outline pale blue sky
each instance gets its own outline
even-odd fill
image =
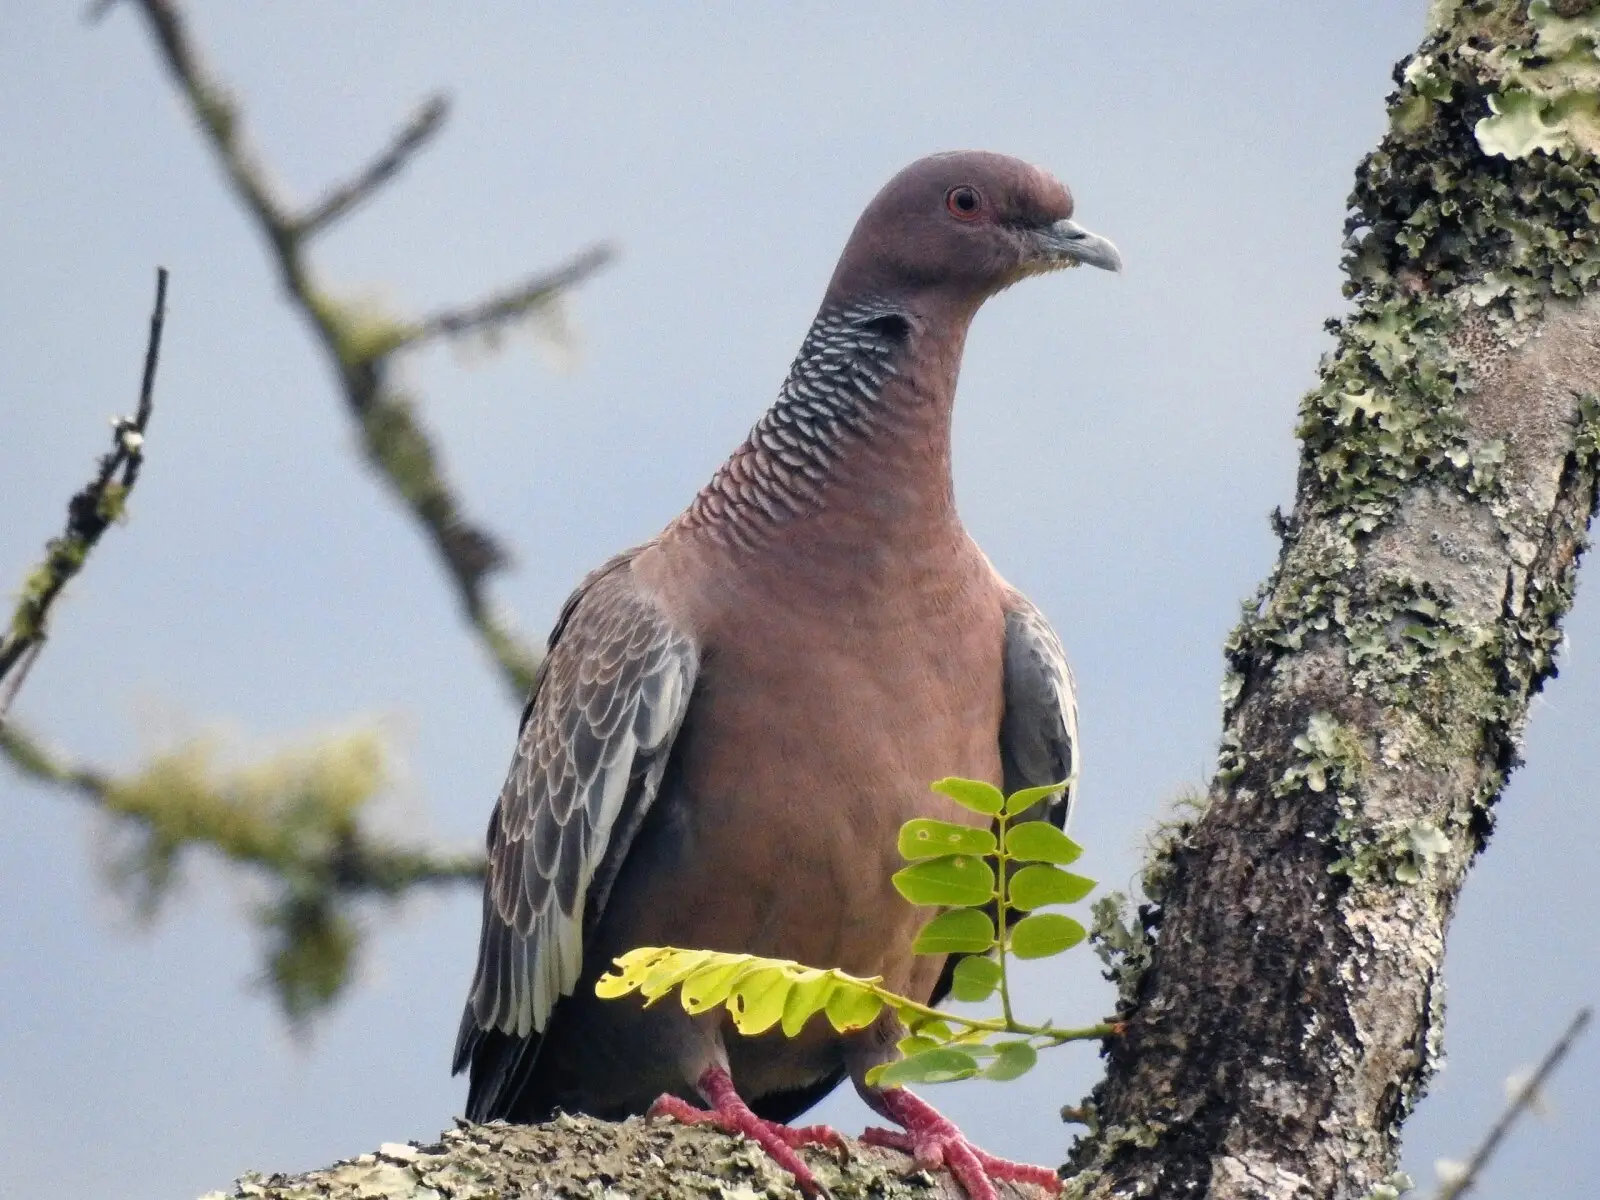
[[[289,191],[306,198],[369,154],[428,90],[451,91],[455,117],[434,149],[318,249],[328,285],[408,310],[464,299],[605,237],[621,259],[575,298],[576,362],[557,371],[524,339],[493,359],[430,352],[407,369],[473,511],[509,537],[519,560],[499,595],[535,634],[588,566],[653,532],[678,510],[773,396],[858,210],[893,170],[933,149],[981,145],[1049,165],[1075,188],[1082,222],[1120,244],[1126,275],[1079,272],[1011,289],[981,314],[970,345],[957,418],[957,487],[967,521],[997,564],[1055,619],[1076,665],[1083,705],[1085,867],[1115,887],[1135,872],[1142,838],[1168,799],[1207,776],[1217,731],[1221,641],[1275,553],[1265,514],[1292,497],[1294,412],[1338,308],[1340,222],[1354,164],[1378,137],[1391,66],[1421,35],[1422,0],[1211,4],[525,6],[239,1],[205,6],[195,31],[244,100],[250,131]],[[127,527],[114,530],[69,596],[16,716],[80,756],[129,765],[167,733],[223,722],[254,739],[288,737],[363,713],[387,719],[409,764],[390,819],[422,836],[475,843],[509,757],[515,720],[415,532],[356,463],[350,426],[303,326],[283,304],[255,233],[227,195],[129,10],[86,29],[75,4],[14,0],[0,14],[0,587],[18,582],[133,396],[156,263],[173,270],[171,313],[147,464]],[[250,1168],[296,1169],[445,1127],[465,1092],[448,1074],[449,1047],[476,945],[477,899],[464,892],[377,911],[361,981],[302,1048],[258,989],[248,888],[200,865],[151,931],[137,930],[97,875],[104,840],[89,812],[0,770],[0,1195],[182,1200]],[[1600,990],[1593,713],[1600,702],[1600,609],[1588,583],[1571,622],[1561,678],[1537,705],[1526,753],[1450,935],[1449,1066],[1409,1128],[1407,1163],[1426,1182],[1435,1157],[1464,1154],[1501,1104],[1501,1083]],[[1519,1129],[1483,1194],[1583,1197],[1599,1174],[1600,1042],[1581,1046],[1553,1089],[1554,1116]],[[1019,1085],[937,1088],[931,1096],[992,1150],[1055,1163],[1068,1143],[1055,1109],[1082,1096],[1098,1069],[1091,1050],[1069,1047]],[[1109,995],[1087,950],[1032,975],[1023,1006],[1067,1021],[1099,1016]],[[818,1112],[857,1129],[865,1112],[840,1096]]]

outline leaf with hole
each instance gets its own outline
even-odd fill
[[[998,986],[1001,976],[1001,967],[996,961],[974,954],[958,960],[953,972],[950,995],[954,1000],[966,1002],[980,1002],[987,999]]]
[[[747,956],[740,956],[730,962],[725,962],[697,971],[685,980],[681,988],[681,1002],[686,1011],[695,1014],[709,1010],[725,1001],[743,974],[751,968],[751,959]]]
[[[1036,863],[1022,867],[1009,879],[1007,897],[1008,903],[1013,907],[1024,910],[1031,910],[1050,905],[1075,903],[1083,899],[1095,886],[1094,880],[1061,869],[1056,866]]]
[[[739,1032],[747,1036],[759,1034],[772,1027],[781,1019],[792,982],[783,969],[753,969],[744,975],[730,994],[727,1005]]]
[[[1019,958],[1028,959],[1047,957],[1061,952],[1081,942],[1087,934],[1084,927],[1073,919],[1058,914],[1034,913],[1020,920],[1009,935],[1010,951]]]
[[[900,855],[907,860],[916,861],[953,854],[990,855],[997,851],[997,841],[992,830],[931,819],[920,818],[904,823],[899,834],[898,847]]]
[[[1043,821],[1030,821],[1015,826],[1007,831],[1005,848],[1008,855],[1018,860],[1051,863],[1066,865],[1075,861],[1082,853],[1082,848],[1055,826]]]
[[[885,1065],[872,1082],[879,1087],[901,1086],[911,1084],[947,1082],[975,1076],[980,1068],[975,1058],[966,1051],[939,1046]]]
[[[986,815],[995,815],[1001,812],[1005,803],[1005,796],[991,784],[975,780],[953,777],[949,777],[934,782],[931,786],[932,790],[945,796],[968,809]]]
[[[1032,1068],[1037,1063],[1037,1053],[1030,1043],[1023,1041],[1008,1041],[993,1044],[998,1056],[981,1071],[984,1078],[999,1081],[1007,1081],[1017,1078]]]
[[[1038,804],[1060,794],[1067,786],[1065,782],[1048,785],[1021,789],[1013,793],[1006,799],[1004,811],[1007,816],[1016,816]]]
[[[969,906],[984,904],[995,895],[995,874],[989,863],[981,857],[970,855],[952,855],[924,861],[902,869],[892,876],[892,882],[901,895],[914,905]]]
[[[996,943],[996,932],[992,919],[983,910],[969,908],[954,910],[941,914],[922,927],[912,948],[916,954],[935,955],[954,953],[980,954],[994,947]]]

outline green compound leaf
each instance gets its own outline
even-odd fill
[[[881,1087],[899,1086],[914,1084],[947,1082],[974,1076],[980,1071],[978,1063],[971,1053],[950,1047],[937,1047],[906,1057],[877,1069],[875,1079],[869,1071],[869,1083]]]
[[[945,796],[968,809],[986,815],[995,815],[1001,812],[1005,804],[1005,798],[999,789],[990,784],[979,781],[954,777],[949,777],[934,782],[931,786],[932,790]]]
[[[1018,860],[1068,865],[1082,855],[1082,848],[1054,826],[1045,821],[1032,821],[1016,825],[1007,832],[1005,849],[1008,855]]]
[[[981,954],[996,946],[996,932],[994,924],[988,914],[978,909],[963,908],[941,914],[922,927],[912,948],[916,954],[939,955],[954,953]]]
[[[1096,881],[1061,869],[1053,865],[1031,864],[1020,869],[1009,881],[1007,899],[1011,906],[1024,910],[1031,910],[1050,905],[1076,903],[1088,895],[1096,885]]]
[[[892,877],[893,884],[904,898],[916,905],[959,906],[966,907],[984,904],[995,896],[995,872],[984,858],[972,855],[951,855],[921,862],[896,872]]]
[[[970,955],[959,960],[953,970],[950,996],[955,1000],[966,1002],[980,1002],[987,999],[997,987],[1001,977],[1001,967],[993,960],[976,955]]]
[[[1024,812],[1037,804],[1061,793],[1068,784],[1064,781],[1059,783],[1036,787],[1021,789],[1011,794],[1005,801],[1004,812],[1007,816],[1014,816]]]
[[[1007,1081],[1017,1078],[1031,1069],[1037,1063],[1037,1053],[1031,1044],[1025,1041],[1008,1041],[993,1044],[998,1056],[982,1071],[983,1077],[998,1081]]]
[[[992,830],[919,817],[906,823],[900,829],[898,845],[900,855],[907,860],[915,861],[953,854],[967,854],[981,857],[996,853],[997,841]]]
[[[1084,926],[1064,915],[1035,913],[1022,919],[1011,932],[1009,939],[1011,952],[1018,958],[1026,959],[1041,958],[1057,954],[1081,942],[1087,936]]]

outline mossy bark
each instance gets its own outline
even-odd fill
[[[1442,1033],[1441,969],[1446,929],[1472,858],[1484,847],[1533,695],[1550,676],[1596,496],[1600,371],[1599,174],[1584,127],[1562,128],[1567,114],[1592,110],[1600,14],[1501,1],[1435,5],[1436,30],[1397,72],[1390,133],[1360,167],[1351,204],[1347,291],[1355,311],[1331,326],[1338,339],[1302,409],[1300,485],[1276,567],[1229,642],[1221,764],[1202,812],[1166,837],[1149,869],[1140,931],[1149,966],[1121,979],[1128,1035],[1110,1047],[1108,1075],[1088,1105],[1094,1126],[1074,1150],[1069,1195],[1312,1198],[1394,1197],[1399,1129],[1430,1077]],[[1525,125],[1508,130],[1497,113],[1515,112],[1528,94],[1538,97]]]
[[[301,1175],[247,1176],[227,1192],[211,1193],[202,1200],[502,1200],[518,1197],[585,1198],[592,1200],[756,1200],[799,1197],[792,1180],[755,1145],[702,1126],[690,1128],[669,1120],[632,1119],[619,1124],[563,1116],[543,1126],[460,1125],[430,1144],[390,1144],[355,1159]],[[964,1200],[948,1173],[928,1174],[899,1153],[852,1143],[847,1162],[810,1149],[804,1153],[819,1178],[837,1200]],[[1029,1194],[1003,1185],[1001,1200],[1015,1200]]]

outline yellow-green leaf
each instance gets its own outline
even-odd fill
[[[998,963],[988,958],[977,955],[970,955],[958,961],[952,974],[951,995],[956,1001],[971,1002],[980,1002],[987,999],[998,985],[1001,975],[1001,969]]]
[[[984,904],[995,895],[995,877],[993,869],[984,858],[972,855],[950,855],[924,861],[902,869],[891,876],[894,887],[911,903],[920,905],[969,906]]]
[[[785,999],[782,1018],[782,1030],[786,1037],[796,1037],[810,1018],[823,1009],[835,985],[835,981],[825,971],[807,970],[796,978]]]
[[[1004,811],[1007,816],[1014,816],[1024,812],[1038,804],[1060,794],[1068,784],[1063,782],[1043,786],[1020,789],[1006,798]]]
[[[839,980],[826,1004],[826,1012],[829,1020],[837,1031],[843,1032],[866,1027],[874,1021],[883,1007],[883,1001],[874,993],[853,982]]]
[[[689,976],[716,957],[715,953],[710,951],[680,951],[668,949],[662,952],[656,961],[645,970],[638,988],[648,1003],[667,993]]]
[[[942,1044],[938,1040],[918,1034],[910,1034],[898,1040],[896,1047],[903,1057],[912,1055],[936,1048]]]
[[[783,968],[756,968],[745,973],[729,995],[727,1006],[740,1033],[748,1036],[762,1033],[778,1022],[783,1014],[791,982]]]
[[[697,972],[686,979],[681,988],[681,1002],[686,1011],[696,1015],[724,1003],[742,975],[751,968],[752,956],[738,956],[730,961],[719,957],[720,961]]]
[[[1049,905],[1075,903],[1083,899],[1095,886],[1095,880],[1062,870],[1056,866],[1036,863],[1022,867],[1008,882],[1007,900],[1010,905],[1021,910],[1030,910]]]
[[[1005,798],[999,789],[988,783],[980,781],[955,777],[949,777],[934,782],[931,786],[932,790],[945,796],[968,809],[986,815],[994,815],[1001,812],[1005,803]]]
[[[995,853],[997,846],[995,835],[991,830],[920,817],[906,823],[901,827],[898,843],[899,853],[903,858],[914,861],[954,854],[989,855]]]
[[[1006,853],[1015,859],[1064,865],[1074,862],[1082,853],[1082,848],[1059,829],[1045,821],[1032,821],[1017,825],[1006,832]]]
[[[986,912],[973,908],[962,908],[943,913],[930,921],[919,931],[913,946],[915,954],[938,955],[953,953],[980,954],[994,947],[996,943],[996,931],[992,920]]]
[[[1081,942],[1086,935],[1085,927],[1070,918],[1057,914],[1035,913],[1020,920],[1009,935],[1010,951],[1019,958],[1028,959],[1045,957],[1059,953]]]

